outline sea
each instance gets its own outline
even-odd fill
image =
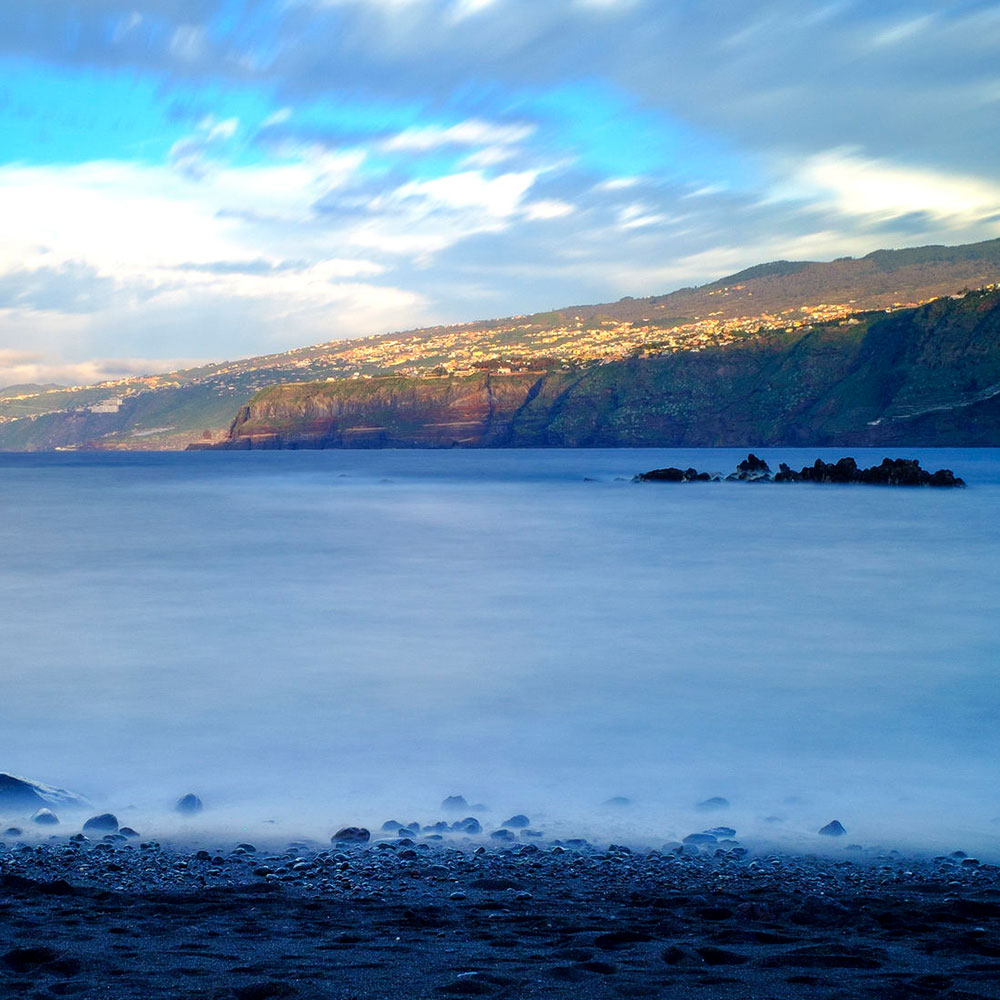
[[[636,484],[634,474],[667,465],[730,473],[747,449],[339,451],[0,454],[0,770],[71,789],[145,832],[182,829],[170,806],[192,791],[207,805],[197,823],[236,835],[326,839],[338,825],[440,820],[442,799],[461,794],[488,830],[518,812],[545,833],[654,846],[722,822],[756,843],[816,850],[850,846],[969,851],[1000,858],[1000,450],[895,449],[891,452],[964,477],[967,489],[747,484]],[[759,449],[772,468],[840,458],[845,449]],[[835,818],[849,831],[834,845],[816,831]],[[859,465],[877,464],[887,452],[855,449]],[[714,796],[729,803],[709,814],[697,806]]]

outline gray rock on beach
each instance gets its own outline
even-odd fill
[[[88,831],[117,833],[119,827],[117,818],[114,814],[106,813],[89,818],[83,825],[82,830]]]
[[[726,809],[730,807],[730,802],[725,797],[715,796],[698,803],[696,808],[701,811],[709,811]]]
[[[835,837],[843,836],[847,832],[843,825],[837,820],[833,820],[818,831],[820,835]]]
[[[53,811],[47,808],[41,808],[34,813],[31,818],[33,822],[39,825],[59,825],[59,819]]]
[[[345,827],[337,831],[331,838],[331,843],[365,843],[369,841],[371,836],[370,831],[364,828],[356,827]]]
[[[503,822],[501,826],[514,829],[520,829],[530,827],[530,819],[526,816],[522,814],[516,814]]]
[[[181,814],[188,815],[193,815],[202,812],[204,807],[201,799],[196,795],[192,793],[188,793],[181,797],[177,802],[175,806],[175,811]]]

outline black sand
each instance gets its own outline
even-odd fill
[[[951,999],[1000,998],[1000,869],[960,857],[912,859],[894,853],[836,852],[830,857],[732,856],[723,851],[690,857],[590,847],[515,844],[478,853],[476,840],[452,846],[400,843],[323,850],[186,852],[145,844],[48,842],[40,846],[10,844],[0,852],[0,995],[13,997],[192,998],[320,998],[565,997],[823,998]]]

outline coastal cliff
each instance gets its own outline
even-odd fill
[[[751,339],[725,348],[669,354],[549,372],[425,378],[391,377],[271,386],[258,393],[240,410],[220,448],[538,447],[839,445],[992,446],[1000,445],[1000,292],[991,291],[938,300],[917,309],[867,315],[857,324],[825,324],[804,332]]]

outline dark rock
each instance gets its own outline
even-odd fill
[[[818,483],[849,484],[858,483],[875,485],[960,487],[965,485],[964,481],[954,476],[951,470],[944,469],[931,473],[921,468],[918,460],[885,458],[880,465],[860,470],[853,458],[845,457],[834,463],[827,463],[818,458],[812,466],[803,467],[797,478],[788,478],[781,481],[802,481]]]
[[[706,834],[712,835],[721,838],[730,838],[734,837],[736,832],[735,829],[728,827],[720,826],[705,831]]]
[[[838,820],[833,820],[818,831],[820,835],[835,837],[846,835],[846,830]]]
[[[746,459],[740,462],[737,466],[737,472],[743,474],[754,475],[767,474],[771,471],[767,462],[750,453]]]
[[[448,811],[457,811],[464,810],[469,808],[467,801],[462,795],[453,795],[447,797],[442,803],[441,808]]]
[[[47,808],[41,808],[31,818],[34,823],[41,825],[59,825],[59,820],[55,813],[51,810]]]
[[[381,829],[384,832],[394,832],[402,828],[403,824],[395,820],[389,820],[382,824]]]
[[[522,814],[517,814],[508,819],[501,824],[504,827],[520,829],[530,826],[530,821],[528,817]]]
[[[92,817],[85,822],[82,829],[85,831],[114,832],[118,832],[118,820],[114,814],[106,813]]]
[[[701,811],[708,811],[726,809],[730,807],[730,802],[723,797],[715,796],[698,803],[696,808]]]
[[[511,831],[507,829],[499,829],[492,832],[490,835],[491,839],[506,841],[512,841],[516,839],[515,834]]]
[[[406,827],[401,827],[397,832],[397,836],[400,838],[411,838],[417,836],[418,830]]]
[[[120,828],[118,832],[125,838],[130,839],[137,838],[141,835],[131,827],[126,826]]]
[[[9,827],[4,831],[4,835],[12,837],[19,837],[23,835],[23,829],[16,827]]]
[[[632,482],[664,482],[679,483],[712,481],[712,475],[690,468],[683,470],[673,467],[658,469],[636,475]]]
[[[713,844],[717,843],[717,839],[714,835],[705,833],[697,833],[686,836],[683,840],[683,844]]]
[[[472,817],[467,817],[463,819],[452,824],[451,829],[454,832],[459,832],[474,835],[482,833],[482,826],[476,818]]]
[[[339,830],[331,837],[331,843],[364,843],[369,841],[371,836],[370,831],[364,828],[354,827],[347,827]]]
[[[193,815],[202,812],[204,807],[201,799],[196,795],[192,793],[188,793],[179,799],[175,806],[175,811],[182,814],[189,815]]]

